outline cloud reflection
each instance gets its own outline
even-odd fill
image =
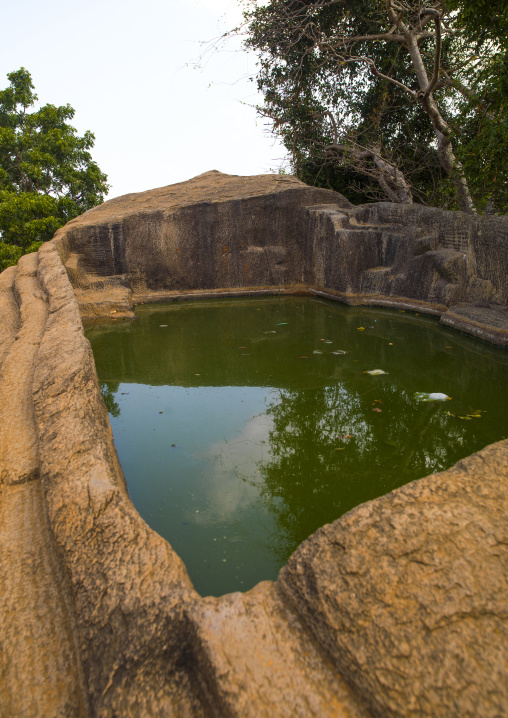
[[[195,523],[207,523],[213,521],[223,521],[259,500],[262,477],[258,469],[259,465],[270,460],[271,456],[269,437],[273,427],[273,418],[265,413],[254,415],[246,422],[240,434],[233,438],[212,444],[201,457],[209,462],[210,469],[204,478],[203,485],[206,507],[205,511],[195,515],[194,519]]]

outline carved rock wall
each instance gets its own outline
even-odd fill
[[[74,286],[83,318],[114,315],[131,316],[134,303],[179,298],[192,293],[203,296],[238,293],[281,292],[316,293],[348,303],[406,307],[442,316],[442,323],[502,346],[508,345],[508,217],[478,217],[415,205],[410,206],[381,203],[353,207],[341,194],[308,187],[292,177],[266,176],[239,178],[213,171],[181,184],[112,200],[69,223],[56,237],[66,268]]]
[[[503,277],[488,252],[475,248],[479,230],[454,230],[441,213],[432,220],[442,234],[437,244],[425,238],[425,208],[403,210],[424,214],[405,228],[393,205],[353,208],[339,194],[330,208],[330,193],[309,189],[292,179],[227,177],[212,173],[186,184],[111,201],[72,222],[40,250],[0,275],[0,696],[0,715],[19,716],[320,716],[496,716],[508,714],[508,440],[485,448],[448,471],[428,477],[359,507],[314,534],[298,548],[275,582],[263,582],[249,592],[204,599],[195,592],[183,564],[171,547],[144,523],[129,500],[88,342],[84,337],[80,316],[129,314],[135,298],[187,296],[186,279],[194,292],[319,291],[346,301],[421,305],[448,315],[446,301],[470,300],[475,277],[492,284],[477,308],[498,319],[498,339],[506,331]],[[409,262],[428,261],[433,268],[416,298],[402,277]],[[467,273],[454,254],[447,272],[431,252],[463,252],[466,234],[470,246]],[[178,253],[192,237],[192,272],[177,264]],[[237,285],[245,255],[255,257],[249,277],[258,283]],[[215,261],[213,273],[200,280],[199,269],[204,258]],[[213,216],[215,247],[201,230]],[[503,263],[504,222],[500,220],[497,250]],[[454,311],[471,322],[470,304],[463,303]],[[150,268],[157,257],[167,258],[160,288],[160,267]],[[233,222],[239,208],[249,233]],[[171,233],[160,224],[166,212]],[[460,288],[444,289],[441,279]],[[174,226],[182,232],[175,245]]]

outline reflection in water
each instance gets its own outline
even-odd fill
[[[248,419],[239,436],[211,445],[205,455],[211,463],[210,471],[207,476],[207,486],[205,490],[210,506],[207,516],[200,516],[199,522],[214,520],[225,520],[245,505],[253,503],[258,498],[261,480],[259,466],[263,466],[271,453],[268,441],[273,423],[268,414],[262,413]]]
[[[367,390],[365,398],[340,383],[317,391],[281,390],[279,399],[269,406],[268,411],[273,420],[273,427],[269,433],[270,460],[258,463],[263,478],[262,495],[268,510],[276,515],[278,536],[276,544],[280,563],[284,564],[298,545],[321,525],[331,521],[360,503],[384,493],[417,477],[447,468],[449,464],[450,442],[461,443],[460,426],[453,425],[439,404],[422,404],[406,393],[397,391],[388,385],[376,387],[376,400],[372,401],[372,392]],[[372,410],[383,407],[378,413]]]
[[[100,382],[100,388],[102,396],[109,414],[114,418],[118,418],[120,414],[120,408],[118,404],[115,400],[115,396],[118,391],[119,386],[119,382]]]
[[[88,330],[118,451],[132,500],[145,520],[169,541],[183,559],[198,590],[207,595],[248,588],[264,578],[273,578],[301,541],[318,528],[359,504],[432,472],[445,469],[464,456],[508,434],[503,397],[508,375],[507,354],[440,327],[434,319],[293,298],[260,299],[186,303],[141,308],[137,322]],[[452,401],[423,403],[414,396],[415,392],[446,392]],[[369,375],[374,368],[387,373]]]

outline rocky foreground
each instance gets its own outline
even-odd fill
[[[132,317],[137,302],[203,296],[284,292],[313,293],[349,302],[416,308],[441,315],[441,321],[500,345],[508,344],[508,223],[506,218],[483,219],[421,207],[403,207],[385,203],[354,207],[338,193],[307,187],[294,178],[271,176],[239,178],[212,172],[185,183],[112,200],[67,224],[51,242],[0,275],[0,714],[7,716],[317,716],[498,716],[508,714],[508,440],[491,445],[447,471],[420,480],[358,508],[315,533],[296,550],[276,582],[263,582],[249,592],[204,599],[194,591],[184,565],[169,545],[144,523],[129,500],[81,317]]]

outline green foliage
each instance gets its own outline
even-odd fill
[[[438,154],[435,128],[421,104],[399,86],[370,72],[364,58],[369,57],[378,71],[415,92],[419,89],[414,66],[404,43],[349,38],[389,33],[391,26],[382,0],[343,0],[339,3],[310,0],[272,0],[267,4],[245,12],[246,46],[259,54],[257,84],[265,99],[258,111],[273,121],[273,129],[289,152],[292,170],[307,183],[332,188],[345,194],[356,203],[381,198],[376,178],[355,171],[355,162],[329,157],[324,148],[334,143],[362,148],[376,148],[392,166],[400,168],[412,186],[415,201],[457,209],[451,174],[447,177]],[[432,93],[446,124],[452,128],[451,141],[454,153],[461,162],[477,208],[483,210],[492,203],[497,211],[508,212],[508,79],[508,11],[505,0],[451,0],[445,7],[439,2],[445,21],[438,87]],[[428,75],[432,76],[436,41],[430,32],[418,42]],[[421,4],[405,3],[407,21],[417,26]],[[329,117],[335,117],[335,129]]]
[[[89,151],[94,145],[94,135],[87,131],[81,138],[68,122],[74,115],[74,109],[68,105],[58,107],[49,104],[30,112],[37,100],[30,73],[22,68],[7,75],[11,85],[0,92],[0,270],[16,262],[24,253],[35,251],[43,242],[51,238],[56,230],[74,217],[102,202],[108,189],[107,178],[92,159]]]
[[[119,388],[119,382],[100,382],[100,388],[101,394],[109,414],[117,419],[121,412],[120,407],[116,401],[115,398]]]
[[[449,0],[450,9],[457,11],[455,22],[469,46],[474,48],[474,60],[464,73],[464,82],[471,91],[459,102],[457,121],[461,131],[458,155],[470,180],[470,184],[479,209],[483,210],[491,203],[498,212],[508,213],[508,3],[503,0]]]

